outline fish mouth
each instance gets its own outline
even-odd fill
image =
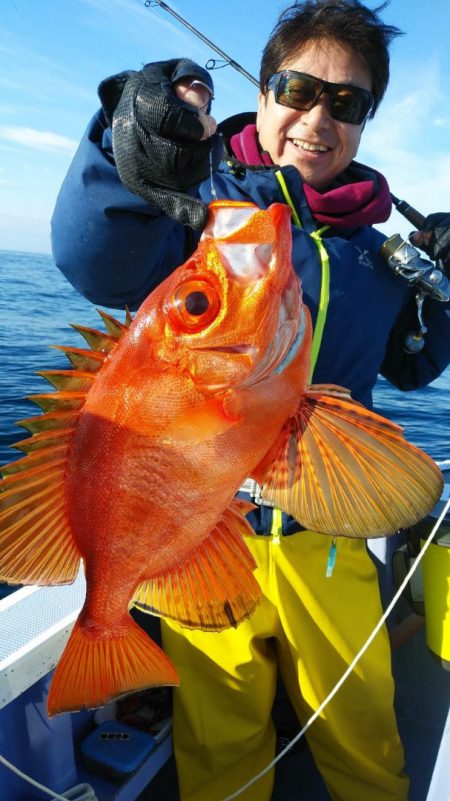
[[[285,320],[278,328],[275,336],[271,341],[262,359],[260,360],[255,369],[247,379],[240,384],[244,387],[250,386],[260,382],[272,374],[281,374],[295,356],[303,340],[305,328],[305,317],[304,310],[302,309],[300,321],[300,326],[298,320],[294,319]]]
[[[248,356],[253,357],[256,353],[257,349],[252,344],[237,343],[239,344],[227,345],[220,345],[216,346],[210,345],[207,347],[196,347],[195,350],[202,351],[215,352],[233,354]]]

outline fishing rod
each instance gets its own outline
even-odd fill
[[[184,18],[170,7],[167,3],[162,0],[145,0],[144,5],[149,8],[154,7],[159,7],[173,16],[179,22],[198,38],[206,44],[223,58],[224,62],[220,67],[230,66],[241,74],[251,82],[255,86],[259,87],[259,81],[207,37]],[[391,193],[391,199],[397,211],[419,230],[423,227],[426,217],[405,201],[401,200]],[[212,70],[217,68],[215,59],[211,59],[205,64],[206,68]]]
[[[423,228],[426,219],[424,215],[411,206],[404,200],[399,199],[391,192],[391,198],[395,207],[413,226],[419,230]]]
[[[203,34],[162,0],[145,0],[145,7],[153,7],[158,6],[169,13],[191,32],[210,47],[224,59],[224,63],[220,67],[216,66],[216,60],[210,59],[205,66],[209,70],[222,68],[228,65],[232,67],[249,80],[253,84],[259,88],[259,81],[253,76],[238,63],[222,50]]]

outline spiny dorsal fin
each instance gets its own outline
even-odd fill
[[[4,477],[10,476],[20,472],[29,471],[35,467],[42,465],[48,466],[51,462],[58,461],[67,456],[68,448],[70,443],[71,433],[66,433],[66,439],[61,439],[56,442],[51,442],[34,449],[26,454],[25,456],[2,467],[1,471]],[[4,489],[6,482],[2,481],[0,485],[0,491]]]
[[[133,319],[127,307],[125,323],[119,321],[111,315],[101,310],[97,310],[103,321],[108,333],[103,332],[93,328],[76,324],[70,324],[85,340],[91,349],[90,351],[79,348],[60,346],[51,346],[65,353],[75,370],[91,372],[98,372],[105,358],[114,348],[119,340],[128,329]]]
[[[52,431],[60,429],[72,429],[78,417],[78,410],[70,410],[68,411],[59,411],[47,414],[35,415],[17,422],[17,425],[26,429],[32,435],[36,435],[48,431]]]
[[[41,393],[28,397],[45,413],[22,420],[18,424],[28,430],[33,436],[13,446],[26,455],[2,468],[3,479],[0,483],[0,581],[28,584],[59,584],[72,582],[76,577],[80,560],[80,555],[72,534],[66,503],[66,472],[73,434],[87,395],[108,354],[112,351],[120,337],[128,328],[131,318],[128,312],[125,326],[105,313],[101,315],[113,333],[107,334],[81,326],[74,326],[84,337],[92,349],[52,346],[66,354],[74,369],[41,371],[37,373],[55,387],[57,392]]]
[[[97,372],[102,365],[105,358],[105,353],[72,347],[53,345],[51,347],[64,353],[76,370],[92,372]]]
[[[87,371],[70,369],[66,370],[53,370],[37,371],[36,374],[42,377],[58,390],[88,391],[95,379],[95,373]]]
[[[86,396],[86,392],[64,391],[52,393],[42,393],[28,396],[29,400],[35,403],[45,412],[67,411],[80,410],[84,404]]]
[[[114,317],[103,310],[97,309],[98,313],[101,317],[109,334],[118,341],[127,330],[132,321],[132,317],[127,307],[126,309],[126,316],[125,323],[122,323]]]
[[[32,436],[10,446],[24,453],[31,453],[42,448],[46,448],[54,444],[59,444],[68,441],[72,435],[72,431],[70,427],[63,427],[54,429],[45,429],[36,433]],[[44,414],[36,419],[43,420]]]
[[[118,338],[104,332],[99,331],[96,329],[75,324],[70,324],[86,341],[90,348],[94,351],[107,354],[110,353],[117,343],[117,339]]]

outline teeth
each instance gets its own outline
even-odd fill
[[[293,144],[306,150],[311,151],[327,152],[329,148],[327,146],[320,144],[315,144],[309,143],[299,139],[292,139]]]

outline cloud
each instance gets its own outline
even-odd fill
[[[74,153],[78,145],[77,141],[61,135],[46,131],[37,130],[32,128],[16,126],[0,126],[0,139],[6,140],[27,148],[44,151]]]
[[[448,117],[436,117],[433,121],[434,125],[439,128],[450,129],[450,118]]]
[[[379,170],[386,176],[392,192],[425,215],[437,211],[446,211],[449,206],[450,158],[448,139],[449,118],[442,115],[442,110],[449,107],[450,99],[440,80],[441,72],[436,61],[432,60],[428,63],[418,66],[414,70],[415,77],[414,89],[405,93],[405,83],[401,74],[390,90],[377,115],[364,132],[358,158]],[[412,225],[395,212],[393,217],[379,228],[387,233],[398,232],[405,236],[412,230]]]
[[[103,0],[81,0],[82,5],[98,13],[90,19],[90,24],[96,25],[101,24],[103,30],[107,20],[108,27],[113,25],[124,35],[131,37],[131,41],[136,44],[143,43],[147,49],[151,46],[152,50],[156,48],[167,49],[168,42],[173,54],[165,57],[172,57],[179,47],[189,46],[190,58],[199,47],[197,39],[178,23],[174,23],[174,17],[155,5],[146,7],[144,3],[137,3],[133,0],[110,0],[106,6]],[[89,24],[89,20],[85,17],[84,24]],[[152,38],[149,42],[149,33]]]

